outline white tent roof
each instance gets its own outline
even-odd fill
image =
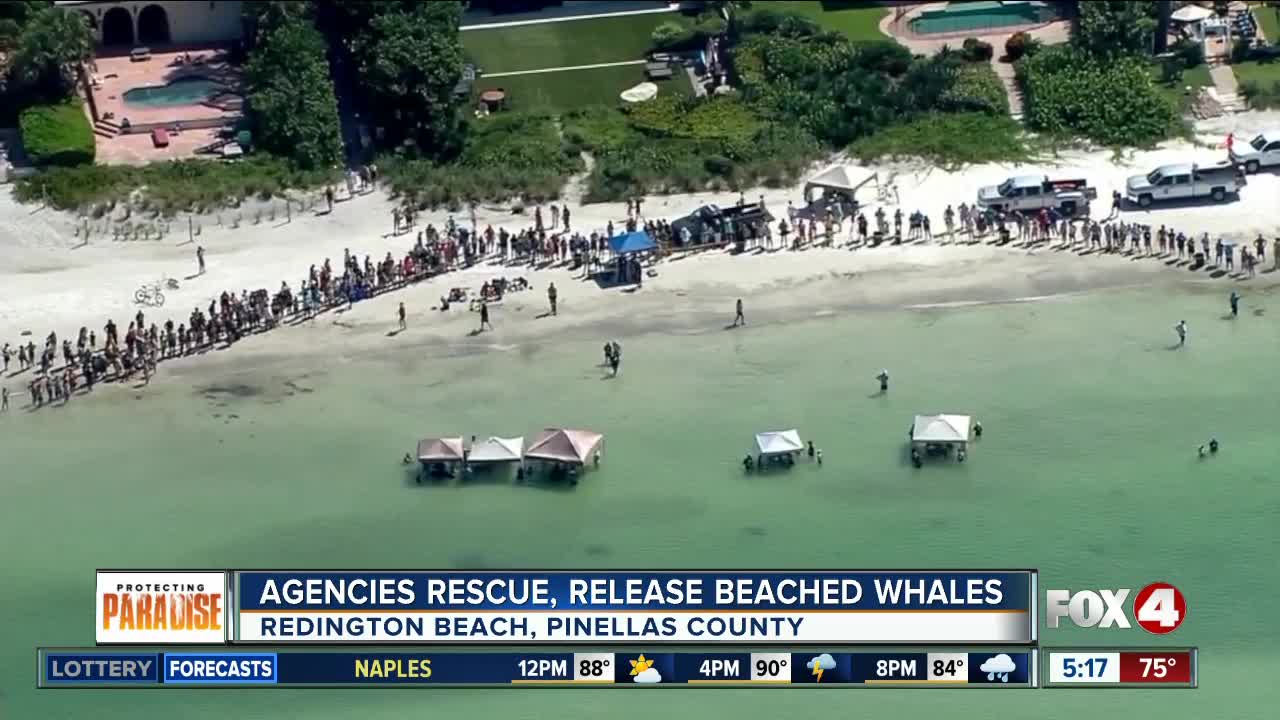
[[[464,443],[461,437],[455,438],[429,438],[421,440],[418,445],[417,453],[420,462],[449,462],[460,461],[464,459]]]
[[[972,418],[966,415],[937,414],[939,415],[917,415],[914,420],[912,434],[912,440],[916,442],[936,443],[953,442],[967,442],[970,438]]]
[[[620,96],[623,101],[630,103],[637,103],[651,100],[657,96],[659,89],[657,85],[651,82],[643,82],[622,92]]]
[[[806,187],[822,187],[853,192],[877,177],[876,173],[856,166],[846,165],[834,165],[811,177],[806,183]]]
[[[796,430],[762,432],[755,435],[756,442],[761,455],[774,455],[801,451],[805,448]]]
[[[479,463],[494,462],[517,462],[521,460],[524,450],[524,437],[509,438],[491,437],[472,446],[468,459],[471,462]]]
[[[1199,22],[1213,16],[1213,11],[1202,6],[1196,5],[1186,5],[1171,13],[1171,19],[1178,22],[1189,23]]]

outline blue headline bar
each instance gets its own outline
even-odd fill
[[[494,572],[406,571],[402,572],[238,571],[236,596],[239,610],[251,612],[334,610],[369,612],[383,610],[455,611],[500,610],[515,612],[557,611],[565,612],[645,610],[654,611],[702,610],[707,611],[763,610],[784,611],[833,610],[1030,611],[1032,576],[1031,571],[817,571],[795,572],[755,571],[579,571],[512,571]]]

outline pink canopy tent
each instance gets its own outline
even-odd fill
[[[604,435],[592,431],[550,428],[543,431],[534,438],[523,455],[527,459],[573,464],[585,465],[593,456],[604,440]]]
[[[429,438],[421,440],[418,444],[417,451],[418,460],[423,463],[441,463],[460,462],[464,460],[465,456],[463,438]]]

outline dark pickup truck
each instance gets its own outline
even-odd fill
[[[683,243],[683,231],[686,227],[689,232],[689,243],[698,244],[709,241],[709,233],[714,232],[724,233],[727,226],[751,225],[769,222],[774,218],[761,203],[753,203],[722,208],[716,205],[706,205],[699,208],[692,213],[671,223],[672,237],[677,243]],[[725,236],[724,240],[731,239]]]

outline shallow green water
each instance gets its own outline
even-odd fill
[[[0,560],[3,566],[0,704],[12,718],[277,718],[405,718],[432,711],[442,717],[690,717],[706,712],[761,719],[814,713],[1032,717],[1254,718],[1273,712],[1277,630],[1261,621],[1277,611],[1280,496],[1275,477],[1274,370],[1280,343],[1274,317],[1251,315],[1269,299],[1249,295],[1239,321],[1222,320],[1226,298],[1213,295],[1106,294],[1041,303],[923,312],[887,312],[728,332],[717,330],[695,336],[625,338],[622,377],[603,381],[597,343],[523,349],[464,359],[378,358],[310,373],[283,363],[236,376],[206,373],[215,393],[169,377],[137,399],[81,399],[65,410],[0,417]],[[94,567],[112,567],[888,567],[1039,567],[1045,587],[1124,587],[1161,579],[1177,583],[1189,600],[1188,620],[1166,643],[1202,647],[1202,688],[1192,691],[657,690],[643,696],[620,690],[350,691],[34,691],[34,646],[92,644]],[[556,423],[607,432],[606,464],[574,490],[487,484],[417,487],[398,460],[421,435],[530,433]],[[912,414],[937,411],[972,412],[988,430],[965,465],[932,464],[915,471],[904,460],[902,443]],[[826,463],[772,476],[743,476],[737,464],[756,431],[793,427],[825,449]],[[1134,632],[1043,631],[1044,644],[1153,644],[1153,637]],[[1194,449],[1213,434],[1224,443],[1220,456],[1199,462]],[[1173,322],[1190,322],[1190,347],[1171,351]],[[888,397],[873,397],[881,366],[894,376]]]

